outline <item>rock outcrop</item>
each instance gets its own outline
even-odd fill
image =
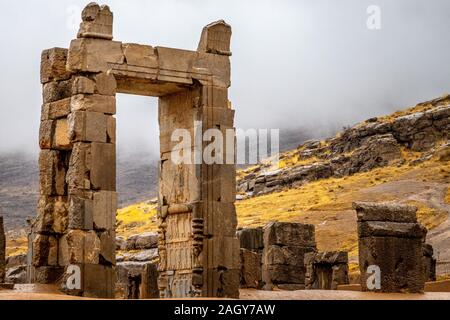
[[[409,111],[401,112],[399,116],[380,118],[373,118],[346,130],[335,137],[322,141],[311,140],[304,143],[290,156],[299,159],[301,164],[296,164],[276,170],[271,170],[269,165],[260,165],[238,180],[237,188],[240,199],[250,196],[255,196],[298,186],[311,181],[332,177],[339,177],[351,175],[356,173],[369,171],[375,168],[403,162],[402,153],[403,148],[413,151],[419,151],[432,154],[441,152],[444,159],[448,153],[438,144],[450,138],[450,95],[445,97],[422,103]],[[280,155],[280,161],[286,160],[287,154]]]

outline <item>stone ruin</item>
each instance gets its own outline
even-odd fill
[[[286,290],[298,290],[305,289],[305,277],[306,269],[304,263],[305,254],[312,252],[316,252],[315,231],[314,225],[308,224],[272,222],[264,227],[264,241],[262,277],[265,290],[271,290],[275,288]]]
[[[263,285],[262,280],[262,256],[264,247],[263,234],[263,228],[246,228],[238,230],[237,235],[240,241],[241,274],[241,288],[250,288],[261,289]]]
[[[1,215],[0,217],[0,284],[4,283],[5,281],[6,261],[6,239],[5,234],[3,221],[3,217]]]
[[[113,15],[108,7],[91,3],[82,11],[82,21],[77,39],[71,42],[69,49],[53,48],[42,52],[41,71],[41,82],[43,86],[43,100],[39,138],[40,197],[37,214],[30,237],[30,263],[29,280],[33,283],[57,283],[62,291],[74,295],[112,298],[115,285],[115,221],[117,205],[116,180],[116,92],[159,97],[160,152],[159,177],[159,292],[161,297],[239,297],[239,244],[236,234],[237,219],[235,210],[236,170],[234,164],[176,164],[171,161],[171,153],[178,142],[171,141],[172,131],[183,128],[195,132],[194,120],[202,122],[200,135],[212,127],[224,131],[234,127],[234,112],[228,99],[228,89],[230,85],[230,49],[231,27],[223,21],[214,22],[203,29],[198,49],[192,51],[113,41]],[[81,287],[74,288],[68,283],[76,273],[80,271]]]
[[[125,299],[152,299],[160,297],[157,283],[158,275],[157,265],[153,263],[148,263],[144,262],[140,263],[128,263],[126,262],[117,266],[118,280],[116,284],[116,298]]]
[[[348,267],[348,253],[343,251],[335,251],[333,252],[322,252],[318,253],[314,252],[306,253],[304,262],[306,267],[305,284],[305,289],[332,290],[337,290],[338,285],[342,285],[349,284]]]
[[[416,214],[417,208],[412,206],[386,203],[366,203],[360,202],[353,205],[356,210],[359,242],[359,263],[361,275],[361,286],[363,291],[400,292],[407,292],[414,293],[423,292],[426,279],[424,257],[424,243],[427,230],[417,222]],[[371,266],[379,267],[380,275],[380,287],[368,288],[368,279],[372,274],[367,270]]]
[[[424,263],[425,281],[436,281],[436,258],[434,258],[434,251],[432,245],[428,244],[423,244],[423,255]]]

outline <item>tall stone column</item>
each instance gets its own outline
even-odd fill
[[[41,121],[39,135],[40,154],[39,158],[40,194],[37,217],[33,224],[30,239],[30,281],[34,283],[54,283],[61,277],[64,271],[58,260],[59,240],[61,236],[67,232],[68,218],[68,191],[66,181],[66,175],[71,154],[72,147],[68,134],[68,116],[70,112],[70,100],[72,89],[71,72],[66,69],[68,49],[54,48],[43,51],[41,58],[41,82],[43,86],[43,103],[41,113]]]
[[[115,119],[116,106],[115,102],[116,84],[114,76],[110,73],[106,62],[111,55],[123,60],[120,42],[112,42],[112,14],[107,6],[102,7],[91,3],[84,10],[78,39],[73,40],[69,50],[55,49],[43,52],[41,75],[44,86],[44,101],[40,137],[41,154],[40,159],[41,194],[38,217],[33,227],[33,250],[34,282],[45,283],[59,282],[62,290],[70,294],[106,298],[113,298],[115,255],[115,219],[117,204],[116,188]]]
[[[239,243],[235,233],[237,224],[235,208],[235,161],[234,114],[228,100],[228,89],[230,85],[230,48],[231,28],[222,21],[205,26],[192,69],[196,73],[197,81],[190,89],[160,97],[159,114],[161,155],[159,200],[160,204],[159,217],[160,225],[159,234],[160,270],[159,285],[161,297],[239,297]],[[223,147],[223,161],[205,161],[204,155],[210,142],[202,140],[210,128],[220,132],[225,137],[231,138],[230,151]],[[176,142],[169,140],[175,129],[187,129],[191,138],[190,144],[192,153],[191,164],[177,164],[172,161],[171,153],[176,150]],[[168,63],[165,59],[164,50],[158,47],[160,67]],[[179,52],[180,56],[190,53]],[[231,161],[226,163],[227,154]]]

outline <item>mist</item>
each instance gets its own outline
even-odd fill
[[[232,84],[230,98],[236,111],[236,126],[240,128],[279,128],[288,130],[302,128],[309,131],[312,136],[321,136],[336,129],[368,118],[411,106],[447,93],[450,87],[450,66],[448,55],[450,49],[449,26],[450,1],[442,0],[429,1],[405,0],[366,1],[362,0],[282,1],[164,1],[113,0],[105,1],[114,13],[114,40],[195,50],[203,27],[212,21],[223,19],[233,27],[232,50]],[[35,154],[38,150],[38,138],[40,111],[42,102],[39,75],[41,50],[53,47],[67,47],[76,34],[82,8],[90,1],[29,1],[18,2],[4,1],[0,3],[2,39],[0,84],[0,153],[23,151]],[[118,149],[126,153],[143,152],[158,153],[157,98],[118,95]],[[366,11],[369,5],[377,5],[381,10],[381,30],[368,30],[366,23],[369,16]]]

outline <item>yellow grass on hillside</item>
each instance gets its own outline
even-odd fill
[[[156,213],[157,213],[155,204],[149,204],[144,202],[144,203],[135,204],[122,209],[119,209],[117,213],[117,226],[116,230],[118,235],[127,237],[133,234],[137,234],[149,231],[157,231],[156,218]]]
[[[13,239],[9,238],[11,237],[7,237],[6,242],[6,256],[14,256],[22,254],[26,254],[28,250],[28,244],[27,237],[23,236]]]

